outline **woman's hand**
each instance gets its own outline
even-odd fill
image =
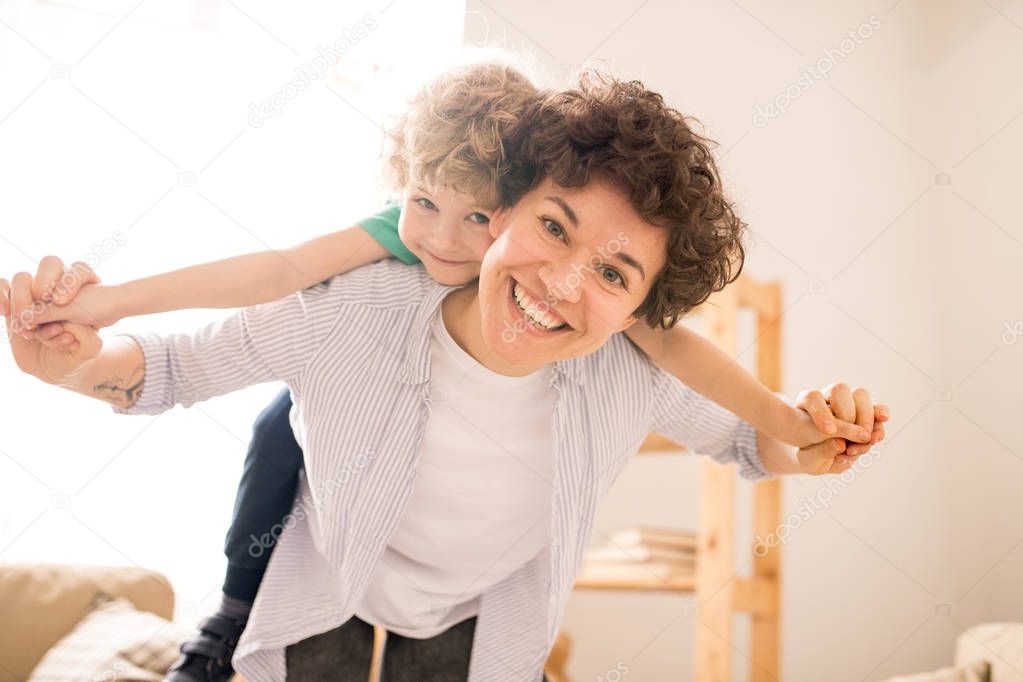
[[[26,329],[38,307],[34,302],[42,299],[47,293],[40,284],[41,279],[34,280],[28,272],[22,272],[15,275],[10,282],[0,278],[0,310],[3,314],[12,352],[19,369],[51,384],[67,386],[88,362],[97,356],[102,348],[102,342],[96,330],[90,327],[73,323],[58,325],[60,329],[42,327],[33,332]]]
[[[863,388],[852,389],[845,383],[834,383],[822,391],[816,390],[804,391],[799,394],[795,406],[805,413],[819,433],[820,439],[801,447],[796,454],[801,472],[816,475],[831,473],[841,473],[851,468],[857,458],[886,436],[884,423],[890,419],[890,413],[886,405],[873,402],[868,391]],[[842,422],[858,425],[862,435],[870,434],[868,438],[848,438],[849,434]]]

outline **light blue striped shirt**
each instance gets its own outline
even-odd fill
[[[403,510],[414,480],[424,426],[430,415],[430,323],[450,288],[435,283],[422,267],[386,260],[337,277],[280,301],[248,308],[189,335],[134,335],[145,355],[146,377],[141,397],[129,413],[154,414],[262,382],[285,381],[291,389],[295,407],[291,418],[305,456],[305,468],[293,510],[275,549],[234,660],[237,670],[251,682],[285,680],[285,647],[343,624],[353,615]],[[613,335],[603,347],[588,356],[554,363],[551,382],[558,395],[553,416],[554,477],[550,506],[550,546],[481,596],[470,667],[469,682],[539,680],[580,564],[598,503],[649,432],[657,432],[719,462],[737,462],[741,475],[750,479],[770,477],[758,456],[755,429],[656,366],[622,334]]]

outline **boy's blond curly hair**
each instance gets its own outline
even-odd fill
[[[500,203],[502,178],[509,165],[504,141],[521,122],[523,113],[539,96],[537,88],[523,73],[509,65],[496,62],[482,62],[454,68],[431,80],[411,99],[409,109],[387,133],[389,148],[386,159],[395,185],[402,188],[416,183],[430,188],[446,188],[472,195],[482,209],[495,210]]]

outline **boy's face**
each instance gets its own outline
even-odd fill
[[[580,188],[561,188],[548,180],[522,198],[514,207],[497,211],[490,225],[495,242],[484,257],[479,287],[483,337],[486,346],[505,362],[516,367],[537,367],[554,361],[589,354],[603,345],[613,333],[624,330],[637,320],[632,313],[641,305],[666,263],[667,231],[645,221],[620,191],[597,179]]]
[[[423,263],[427,271],[434,280],[445,285],[463,285],[478,277],[483,256],[493,241],[489,228],[491,212],[476,204],[472,196],[448,189],[432,190],[413,185],[405,190],[398,229],[402,241]]]

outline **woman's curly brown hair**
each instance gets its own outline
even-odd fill
[[[682,114],[666,105],[662,97],[635,81],[624,82],[591,70],[583,74],[576,88],[546,95],[533,106],[513,140],[507,141],[517,160],[502,185],[502,204],[511,205],[546,178],[563,187],[580,187],[595,178],[605,179],[621,190],[645,221],[668,230],[667,260],[642,305],[633,313],[653,327],[670,328],[687,312],[739,277],[745,256],[742,240],[745,226],[723,194],[718,171],[710,150],[711,142],[693,131]]]
[[[430,188],[447,188],[472,195],[483,209],[496,209],[500,198],[499,183],[508,165],[504,141],[521,121],[522,113],[538,99],[539,91],[527,77],[511,66],[497,62],[483,62],[456,67],[431,80],[411,99],[409,108],[388,133],[390,148],[387,160],[396,186],[402,188],[416,182]]]

